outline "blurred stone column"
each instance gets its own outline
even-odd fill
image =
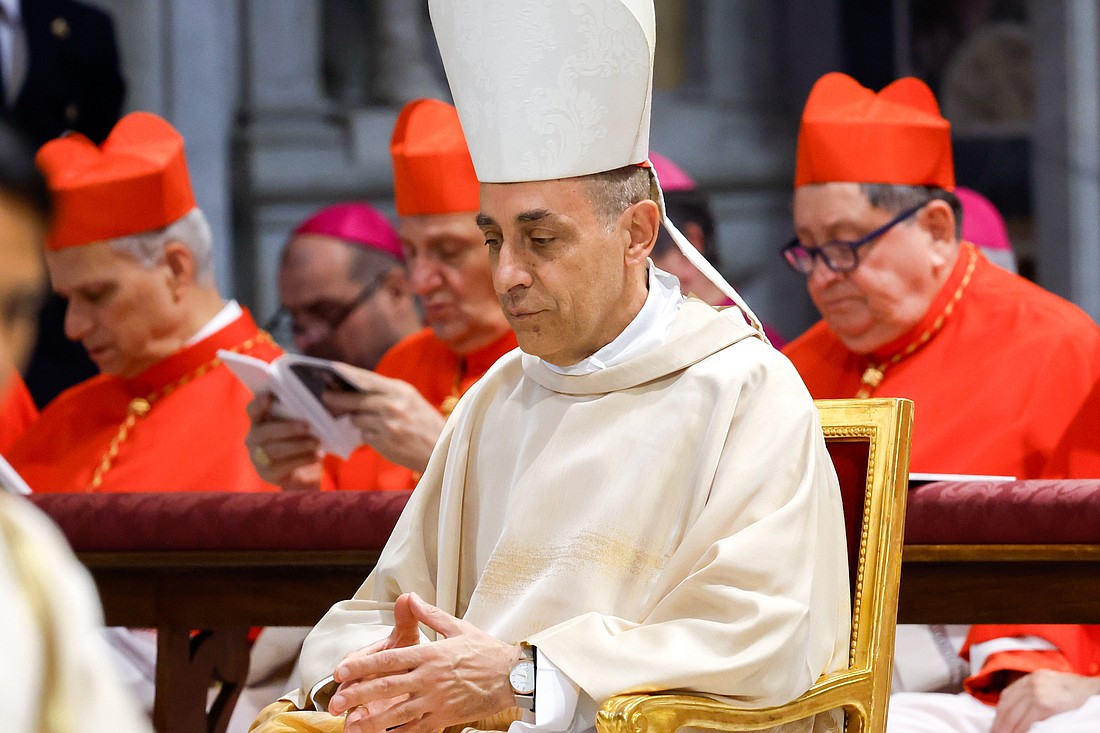
[[[1096,319],[1100,316],[1100,17],[1095,0],[1066,0],[1056,3],[1032,0],[1028,6],[1034,48],[1036,111],[1032,142],[1033,191],[1037,280],[1041,285],[1075,302]]]
[[[321,85],[321,46],[320,3],[297,0],[243,0],[247,27],[243,31],[245,38],[245,77],[244,100],[249,113],[260,115],[272,111],[297,110],[316,113],[324,106]]]
[[[231,236],[230,141],[239,92],[238,4],[224,0],[99,0],[95,3],[113,14],[127,87],[126,111],[145,110],[159,114],[169,120],[185,137],[190,176],[197,201],[210,221],[215,243],[215,265],[218,283],[224,294],[234,296],[235,253]]]

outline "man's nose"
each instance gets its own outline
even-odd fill
[[[807,284],[810,289],[821,288],[842,277],[842,274],[835,271],[827,266],[823,256],[818,255],[813,258],[813,265],[811,270],[807,275]]]
[[[499,248],[494,259],[493,268],[494,285],[498,293],[505,294],[518,287],[529,287],[532,279],[526,258],[513,246],[506,241]]]
[[[422,296],[439,288],[442,284],[443,278],[438,264],[420,257],[410,266],[409,275],[411,285],[415,294]]]
[[[85,307],[78,302],[69,299],[66,307],[63,325],[65,336],[72,341],[81,341],[91,332],[93,321]]]

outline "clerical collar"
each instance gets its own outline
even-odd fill
[[[561,367],[542,360],[543,364],[551,370],[560,374],[573,376],[589,374],[624,362],[665,344],[672,324],[685,299],[681,292],[679,281],[675,276],[661,270],[648,259],[648,291],[646,299],[638,314],[615,339],[584,360],[572,365]]]
[[[185,346],[189,346],[193,345],[215,333],[240,318],[243,313],[242,309],[238,302],[234,300],[230,300],[224,305],[222,309],[195,334],[185,342]]]

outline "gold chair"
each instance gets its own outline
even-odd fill
[[[701,696],[676,693],[620,694],[602,703],[595,725],[600,733],[671,733],[683,727],[725,731],[752,731],[766,729],[843,707],[848,733],[879,733],[884,730],[890,689],[907,488],[913,402],[902,399],[817,400],[826,441],[841,483],[848,545],[853,617],[848,668],[823,675],[805,694],[785,705],[753,709],[742,708]]]

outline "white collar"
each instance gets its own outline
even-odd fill
[[[546,367],[555,372],[566,375],[582,375],[592,373],[622,363],[662,345],[666,342],[669,329],[685,299],[680,290],[680,284],[676,277],[659,269],[649,259],[648,264],[648,291],[646,299],[638,314],[616,338],[590,356],[573,365],[561,367],[542,360]]]
[[[186,342],[184,346],[191,346],[206,338],[232,323],[243,315],[243,310],[237,301],[229,300],[220,311]]]

